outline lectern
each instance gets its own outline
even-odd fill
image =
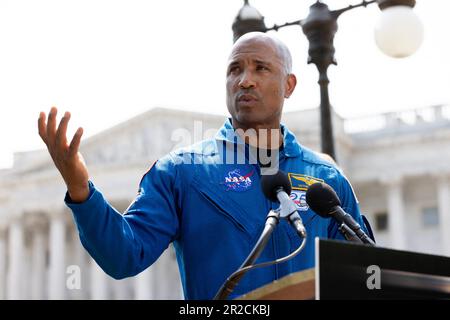
[[[238,298],[239,299],[263,300],[326,299],[450,299],[450,257],[427,254],[383,248],[332,240],[324,240],[315,238],[315,251],[316,257],[315,268],[294,273],[255,290]]]

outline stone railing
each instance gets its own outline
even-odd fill
[[[348,134],[384,130],[391,128],[397,128],[400,126],[414,126],[428,124],[436,124],[446,122],[450,122],[450,105],[437,105],[433,106],[403,111],[385,113],[376,115],[350,119],[346,119],[344,125],[345,130]]]

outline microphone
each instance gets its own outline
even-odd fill
[[[357,236],[353,230],[348,227],[345,223],[341,223],[341,224],[338,229],[344,236],[346,240],[353,242],[362,243],[363,243],[361,239]]]
[[[299,236],[306,239],[306,230],[298,213],[295,203],[290,199],[289,195],[291,192],[291,184],[286,174],[279,169],[274,175],[262,175],[261,182],[262,191],[267,198],[273,202],[280,202],[280,217],[287,218],[289,222],[294,228]]]
[[[298,213],[295,205],[288,195],[291,191],[291,186],[287,175],[281,171],[277,171],[275,175],[262,175],[261,180],[261,185],[264,195],[273,202],[280,202],[280,208],[269,212],[263,232],[249,255],[239,269],[228,278],[226,280],[215,295],[214,300],[222,300],[227,298],[230,293],[232,293],[235,287],[247,271],[252,267],[259,267],[275,263],[279,263],[291,258],[298,254],[304,246],[306,239],[306,230]],[[297,249],[295,254],[292,253],[288,256],[270,263],[253,264],[262,252],[267,243],[272,232],[279,221],[279,217],[287,218],[290,223],[295,229],[299,235],[303,240],[301,246]]]
[[[339,223],[347,225],[355,232],[358,237],[363,243],[375,246],[375,244],[361,228],[361,226],[354,220],[352,216],[347,213],[342,209],[340,201],[335,191],[327,184],[318,182],[320,183],[315,183],[309,186],[306,192],[306,201],[310,208],[319,215],[325,218],[334,217]]]

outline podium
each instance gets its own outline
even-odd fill
[[[434,255],[376,247],[342,241],[326,240],[315,238],[315,268],[294,273],[268,284],[237,298],[241,300],[315,300],[338,299],[450,299],[450,257]]]

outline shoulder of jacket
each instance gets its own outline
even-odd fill
[[[339,170],[339,169],[336,163],[332,157],[327,154],[315,151],[312,150],[306,147],[302,146],[302,156],[304,161],[314,165],[319,165]]]
[[[214,155],[217,151],[216,139],[206,139],[185,147],[181,147],[169,153],[174,157],[178,157],[182,156],[186,154],[209,155]]]

